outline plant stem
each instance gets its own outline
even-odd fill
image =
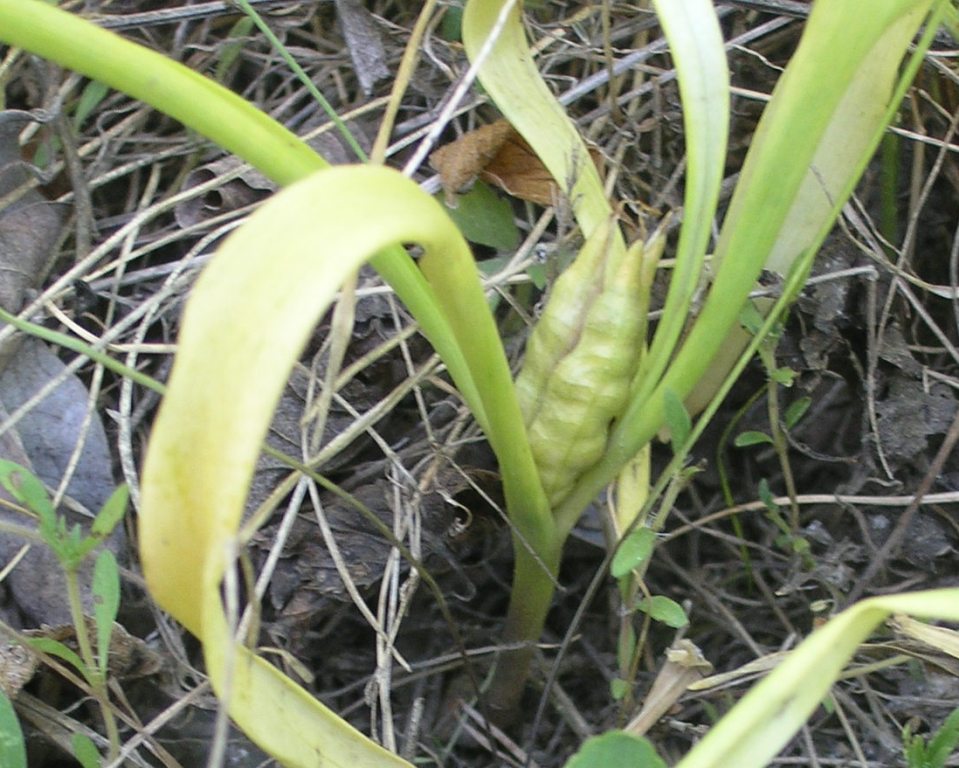
[[[529,551],[528,544],[514,537],[515,560],[513,582],[504,633],[504,641],[515,646],[503,651],[499,656],[487,697],[487,702],[494,720],[505,722],[514,714],[526,684],[530,665],[536,649],[535,643],[541,636],[556,586],[556,576],[561,555],[561,546],[553,547],[551,552],[536,556]]]
[[[233,0],[254,23],[261,32],[314,99],[321,107],[334,124],[341,135],[359,160],[364,162],[368,159],[366,154],[354,136],[329,102],[285,46],[259,14],[250,4],[247,0]]]
[[[65,567],[68,600],[76,635],[79,653],[87,670],[80,670],[90,687],[92,694],[100,707],[109,744],[107,760],[113,760],[118,756],[120,748],[120,738],[117,724],[110,701],[106,682],[108,670],[99,668],[90,640],[79,584],[78,572],[75,567]]]
[[[767,413],[770,423],[770,431],[774,449],[782,471],[786,494],[790,500],[789,526],[792,537],[798,534],[800,513],[797,501],[797,491],[788,454],[789,449],[788,440],[780,422],[781,416],[779,397],[779,384],[771,377],[767,385]],[[772,354],[766,355],[761,352],[765,363],[775,365],[775,359],[766,360]]]
[[[162,383],[143,373],[124,364],[112,357],[105,350],[99,349],[76,338],[23,319],[0,308],[0,322],[5,322],[26,333],[48,342],[83,355],[107,369],[159,394],[163,394],[166,388]]]

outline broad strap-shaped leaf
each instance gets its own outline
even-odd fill
[[[417,242],[426,250],[420,263],[434,291],[434,302],[463,345],[474,377],[480,382],[497,435],[523,428],[514,396],[494,403],[504,385],[512,396],[510,373],[468,247],[439,204],[398,173],[382,167],[338,167],[312,176],[277,194],[226,241],[202,274],[185,309],[174,368],[152,435],[143,474],[139,545],[147,583],[156,601],[201,639],[213,688],[226,699],[230,714],[255,741],[287,766],[406,765],[403,761],[365,739],[273,667],[232,640],[219,591],[226,570],[233,567],[238,526],[258,453],[286,378],[316,322],[329,305],[343,280],[365,260],[392,243]],[[494,447],[511,456],[502,439],[490,434]],[[275,262],[263,262],[262,252],[274,250]],[[510,478],[516,471],[504,466],[504,474]]]
[[[897,0],[870,5],[865,15],[860,4],[833,0],[821,0],[815,4],[799,48],[787,68],[762,119],[740,178],[717,244],[718,273],[698,319],[656,389],[641,402],[634,401],[612,434],[607,462],[584,483],[583,496],[594,495],[615,474],[615,470],[661,429],[664,413],[663,394],[668,388],[685,398],[701,378],[731,329],[735,327],[743,304],[778,242],[790,242],[793,260],[819,246],[865,166],[901,96],[901,89],[894,89],[894,76],[911,40],[930,8],[931,0]],[[846,97],[856,99],[860,111],[869,108],[870,119],[854,126],[862,136],[842,146],[855,157],[838,162],[824,148],[841,131],[833,122],[835,115],[846,115],[843,104]],[[833,172],[816,164],[834,162],[844,177],[831,180],[826,191],[832,206],[827,210],[818,206],[815,220],[806,221],[796,207],[804,197],[805,182]],[[864,87],[863,79],[876,76],[879,88]],[[801,223],[806,235],[787,228],[793,223]]]
[[[0,0],[0,40],[22,48],[122,91],[154,107],[213,140],[226,149],[243,157],[280,184],[287,184],[328,165],[324,159],[295,135],[250,103],[211,80],[183,65],[41,0]]]
[[[959,589],[942,589],[870,598],[854,605],[816,630],[803,642],[766,678],[752,689],[678,764],[676,768],[760,768],[768,764],[793,736],[824,698],[852,655],[879,623],[892,614],[909,614],[920,617],[959,621]]]
[[[729,74],[724,45],[715,10],[710,0],[654,0],[654,7],[668,43],[676,71],[682,103],[685,145],[687,158],[682,226],[665,305],[649,350],[642,363],[637,399],[643,400],[659,380],[670,360],[678,340],[688,320],[689,308],[700,281],[725,167],[729,125]]]

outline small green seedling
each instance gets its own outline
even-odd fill
[[[0,483],[12,497],[39,519],[39,535],[55,555],[65,574],[68,598],[79,654],[62,642],[49,637],[26,638],[24,642],[34,650],[62,660],[75,669],[87,683],[100,707],[110,743],[110,756],[115,756],[119,749],[119,734],[109,697],[107,682],[110,641],[120,602],[120,576],[116,559],[109,549],[103,548],[96,557],[91,587],[96,648],[94,653],[81,594],[80,569],[89,556],[101,545],[123,518],[128,500],[128,490],[124,484],[117,488],[94,518],[88,535],[79,524],[69,525],[65,517],[57,513],[42,481],[25,468],[13,462],[0,459]],[[90,744],[77,747],[86,755],[84,765],[91,765]]]
[[[125,485],[117,488],[93,520],[89,534],[85,534],[80,524],[69,525],[65,517],[57,513],[43,483],[27,469],[11,461],[0,459],[0,485],[39,520],[39,535],[50,548],[66,571],[76,571],[89,554],[107,538],[124,515],[128,498],[128,491]]]
[[[908,768],[943,768],[948,760],[953,754],[959,741],[959,708],[956,708],[946,719],[935,733],[928,738],[913,733],[908,723],[904,728],[902,734],[904,756],[907,762]]]

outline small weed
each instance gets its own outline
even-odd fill
[[[903,747],[903,752],[907,762],[908,768],[942,768],[959,743],[959,708],[953,710],[940,727],[931,737],[927,738],[917,734],[913,734],[909,725],[905,726],[902,733]]]
[[[82,677],[99,706],[109,742],[109,758],[116,757],[121,743],[107,685],[110,640],[119,607],[120,595],[119,568],[112,552],[104,547],[96,557],[92,579],[94,643],[84,611],[80,579],[80,567],[104,541],[124,516],[128,499],[127,486],[119,486],[95,517],[87,534],[78,523],[70,526],[65,517],[57,513],[42,481],[25,468],[13,462],[0,459],[0,483],[14,499],[38,519],[40,536],[54,553],[66,576],[67,592],[79,654],[64,643],[51,637],[28,637],[23,642],[35,651],[60,659],[74,668]],[[0,765],[18,765],[15,761],[17,741],[22,745],[22,734],[8,699],[3,698],[0,703]],[[85,768],[99,765],[99,752],[89,738],[77,736],[73,744],[76,757]],[[11,749],[9,755],[1,750]]]

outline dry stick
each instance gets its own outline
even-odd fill
[[[922,480],[911,502],[902,515],[888,538],[876,553],[872,561],[848,596],[848,604],[853,603],[861,596],[867,584],[873,581],[888,560],[897,553],[902,539],[921,504],[923,498],[941,472],[944,465],[959,437],[959,411],[956,416],[932,464]]]
[[[401,59],[391,92],[370,156],[372,162],[381,164],[385,162],[389,141],[401,103],[419,59],[419,51],[434,10],[436,0],[426,0],[420,11]]]
[[[795,502],[801,505],[830,505],[907,506],[917,500],[915,496],[846,495],[842,494],[803,494],[796,497]],[[701,529],[713,522],[744,512],[763,511],[767,509],[766,501],[757,500],[729,507],[699,518],[665,534],[658,540],[662,543],[666,543],[695,530]],[[924,495],[918,502],[922,505],[953,503],[959,503],[959,492],[952,491]],[[791,502],[788,496],[773,497],[773,503],[778,506],[786,505]]]
[[[809,14],[810,9],[808,5],[794,0],[730,0],[731,4],[737,6],[741,6],[758,10],[792,16],[798,18],[806,18]]]
[[[190,5],[182,4],[176,7],[130,14],[107,14],[87,16],[89,20],[106,29],[130,29],[135,27],[152,26],[208,18],[220,15],[236,15],[240,12],[234,3],[229,0],[214,1]],[[249,5],[266,8],[274,6],[294,5],[300,0],[248,0]]]

